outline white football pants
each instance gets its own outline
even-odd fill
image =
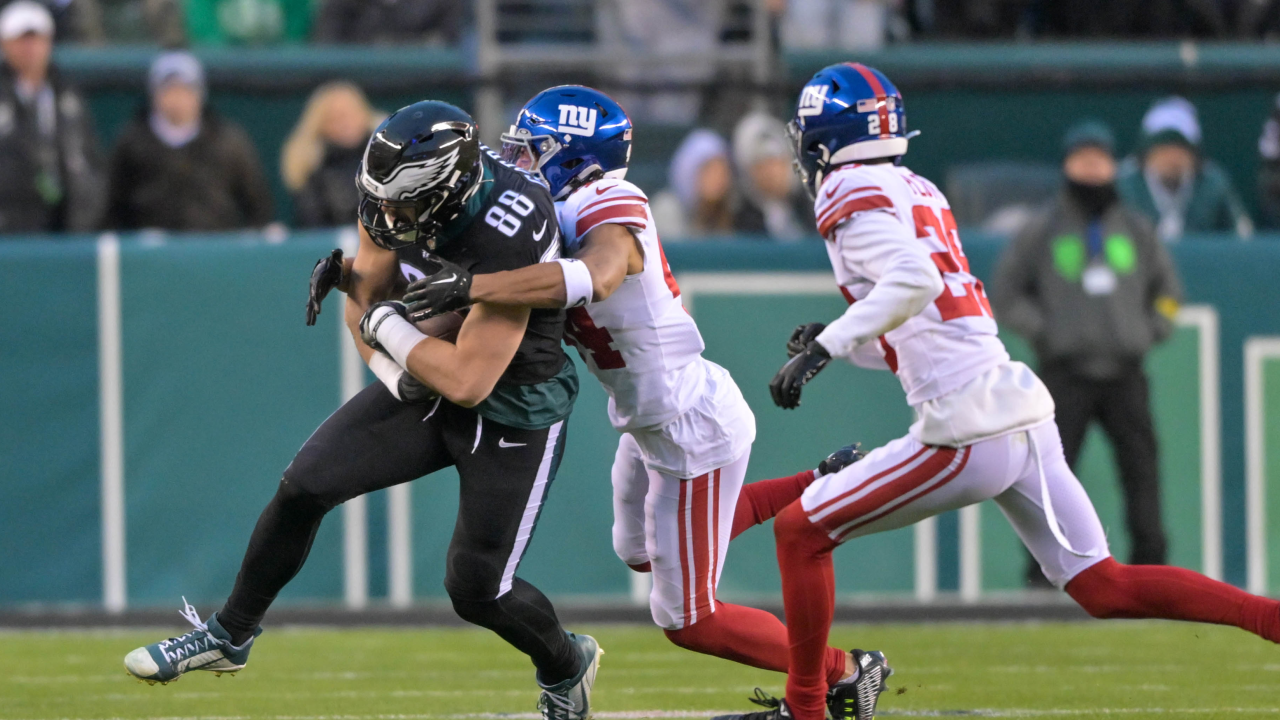
[[[635,440],[630,433],[621,436],[612,471],[614,513],[613,538],[615,553],[633,568],[650,564],[653,582],[649,605],[656,625],[671,630],[683,628],[715,611],[715,593],[730,538],[735,511],[750,456],[749,448],[737,459],[724,466],[688,480],[646,468]]]
[[[800,499],[808,518],[837,542],[912,525],[920,520],[992,498],[1041,566],[1046,577],[1060,588],[1082,571],[1110,556],[1105,534],[1090,499],[1066,463],[1056,423],[1051,420],[1028,430],[982,441],[960,448],[926,446],[908,435],[870,452],[866,457],[839,472],[816,480]]]

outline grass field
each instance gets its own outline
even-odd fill
[[[262,718],[282,720],[400,720],[470,717],[535,717],[536,696],[529,661],[486,632],[458,629],[344,629],[269,629],[255,649],[250,667],[233,678],[195,672],[168,686],[142,686],[126,676],[120,661],[129,649],[164,635],[151,632],[12,632],[0,634],[0,718]],[[970,624],[837,626],[832,637],[839,645],[883,649],[897,670],[881,703],[882,716],[1106,717],[1149,718],[1173,715],[1213,718],[1280,717],[1280,648],[1234,629],[1166,623],[1088,623],[1056,624]],[[784,676],[678,650],[654,628],[630,626],[576,627],[596,636],[606,651],[593,700],[599,718],[704,717],[714,711],[746,708],[745,697],[757,686],[780,693]]]

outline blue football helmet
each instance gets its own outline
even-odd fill
[[[813,198],[829,169],[840,164],[864,160],[900,157],[907,152],[909,139],[919,132],[907,133],[905,110],[901,94],[882,72],[858,63],[840,63],[823,68],[809,80],[800,96],[795,116],[788,125],[788,134],[793,144],[796,171],[809,195]]]
[[[538,175],[546,182],[554,199],[561,200],[579,186],[600,176],[621,179],[625,175],[631,152],[632,123],[621,106],[602,92],[582,86],[567,85],[550,88],[533,97],[521,110],[515,122],[502,137],[504,160]]]

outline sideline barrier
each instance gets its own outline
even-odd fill
[[[253,524],[293,453],[320,421],[369,377],[354,356],[333,299],[314,329],[302,324],[305,278],[314,260],[342,241],[340,232],[300,233],[275,244],[250,235],[166,239],[158,236],[0,242],[5,345],[0,357],[0,393],[7,407],[0,442],[0,604],[100,603],[111,609],[170,604],[179,594],[208,603],[226,595]],[[1191,301],[1176,337],[1149,359],[1165,480],[1165,509],[1174,562],[1213,573],[1216,556],[1228,581],[1245,582],[1244,346],[1247,336],[1280,334],[1280,244],[1205,242],[1174,246]],[[904,433],[911,417],[894,377],[836,364],[814,384],[801,411],[786,413],[770,406],[765,384],[783,358],[781,342],[798,322],[835,317],[842,310],[821,243],[784,246],[745,242],[668,243],[667,254],[705,336],[709,358],[731,369],[757,415],[759,429],[749,480],[794,473],[851,439],[873,447]],[[282,603],[344,602],[351,607],[444,600],[440,580],[456,502],[453,474],[447,472],[345,507],[323,524],[309,563],[282,596]],[[610,549],[609,469],[617,437],[604,416],[605,393],[586,377],[570,429],[568,455],[521,573],[553,595],[626,603],[633,577]],[[1017,588],[1025,557],[999,514],[983,506],[912,529],[862,539],[837,554],[841,596],[883,595],[929,599],[954,592],[967,601]],[[777,599],[778,585],[771,533],[757,528],[736,541],[724,574],[724,597]],[[1122,559],[1124,538],[1115,484],[1104,444],[1091,436],[1080,470]],[[965,232],[965,245],[975,274],[989,278],[1001,242]],[[1280,525],[1268,511],[1260,534],[1274,566]],[[1250,464],[1251,482],[1280,482],[1273,452],[1261,474]],[[1215,439],[1219,439],[1221,511],[1214,511]],[[1280,432],[1279,418],[1265,423],[1266,436]],[[1268,399],[1280,394],[1280,381],[1266,384]],[[1263,373],[1280,380],[1280,362]],[[1254,512],[1248,539],[1256,546]],[[1211,381],[1220,354],[1220,379]]]

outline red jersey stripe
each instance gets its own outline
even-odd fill
[[[575,227],[575,235],[580,238],[596,226],[600,224],[612,221],[616,224],[630,225],[644,229],[647,225],[648,219],[643,206],[633,205],[619,205],[599,209],[588,215],[580,216]]]
[[[594,208],[606,205],[610,203],[619,202],[638,203],[642,205],[648,201],[645,198],[632,195],[618,196],[607,197],[591,201],[585,204],[578,211],[579,217],[585,216]]]
[[[834,193],[827,195],[829,202],[825,203],[825,207],[819,215],[819,221],[824,216],[837,209],[842,202],[853,194],[861,192],[869,192],[884,193],[883,189],[878,186],[864,186],[850,190],[834,200],[829,200]]]
[[[830,213],[819,225],[819,233],[829,241],[833,240],[829,235],[834,228],[853,214],[859,212],[878,209],[891,209],[895,206],[887,196],[877,194],[861,197],[847,201],[834,212]]]

